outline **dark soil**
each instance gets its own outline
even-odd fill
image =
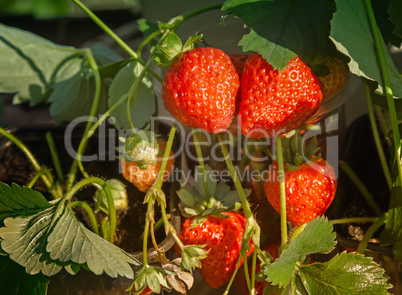
[[[375,198],[377,203],[384,212],[388,210],[388,206],[390,199],[390,194],[381,166],[375,144],[368,116],[364,115],[350,125],[346,133],[344,146],[340,155],[340,159],[345,161],[355,172]],[[336,196],[326,215],[331,219],[354,217],[376,217],[376,216],[354,184],[350,180],[348,176],[339,168],[338,188]],[[371,224],[347,224],[345,225],[337,225],[335,228],[338,233],[347,238],[354,240],[361,240],[365,232]],[[387,149],[384,143],[384,149],[387,153]]]

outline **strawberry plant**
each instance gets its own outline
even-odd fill
[[[6,128],[0,128],[0,133],[22,151],[33,167],[35,174],[25,185],[0,183],[0,288],[10,294],[46,294],[49,281],[62,270],[74,276],[84,269],[97,275],[105,274],[113,278],[126,277],[132,282],[124,288],[127,293],[141,294],[160,293],[162,289],[193,293],[193,271],[199,271],[210,288],[224,287],[223,294],[231,293],[240,274],[248,293],[281,294],[389,294],[392,285],[384,269],[371,258],[363,255],[370,239],[376,237],[381,244],[392,248],[394,258],[400,262],[402,249],[402,181],[400,121],[402,79],[387,49],[389,43],[400,47],[402,39],[401,6],[398,1],[292,0],[229,0],[220,5],[209,6],[177,16],[164,23],[138,19],[138,27],[144,36],[138,48],[131,48],[79,0],[72,0],[130,56],[124,59],[102,45],[81,49],[58,45],[26,31],[0,25],[0,92],[14,93],[13,104],[47,104],[56,124],[85,124],[78,148],[68,172],[64,173],[50,132],[46,137],[51,153],[56,174],[37,160],[35,152]],[[320,156],[320,139],[311,135],[318,125],[316,112],[341,93],[346,81],[346,73],[362,79],[371,124],[382,169],[388,186],[390,201],[384,211],[348,164],[341,161],[339,165],[357,186],[374,212],[373,216],[328,219],[325,215],[337,195],[337,164]],[[117,179],[105,179],[100,170],[94,175],[88,172],[86,150],[94,134],[107,122],[123,132],[118,149],[123,178],[143,193],[141,201],[145,206],[141,257],[136,257],[116,245],[117,209],[127,206],[126,185]],[[193,28],[200,33],[183,40],[176,31],[189,19],[212,10],[222,11],[222,26],[229,15],[237,17],[249,30],[237,45],[245,54],[236,55],[203,41],[202,28]],[[196,167],[176,191],[173,185],[167,197],[163,185],[173,173],[176,163],[172,148],[179,129],[192,136]],[[334,224],[369,223],[368,228],[355,252],[343,252],[309,263],[312,255],[334,253],[337,241]],[[258,209],[269,202],[279,215],[279,237],[261,221]],[[174,228],[167,210],[168,196],[174,195],[180,197],[181,229]],[[155,233],[159,227],[175,241],[176,255],[159,245]],[[174,117],[168,134],[161,134],[157,114],[162,107]],[[78,199],[78,192],[89,186],[95,187],[94,204],[88,204]],[[88,216],[89,225],[85,225],[76,215],[77,206]],[[32,188],[40,178],[48,193],[42,194]],[[247,181],[242,178],[250,168],[252,173],[267,173]],[[161,88],[163,106],[159,105],[154,89]],[[385,151],[380,139],[380,127],[388,145]],[[156,258],[149,256],[151,244],[155,248]],[[160,210],[160,221],[156,220],[156,210]],[[275,245],[275,252],[263,251]]]

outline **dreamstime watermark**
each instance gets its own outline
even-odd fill
[[[100,118],[88,116],[75,119],[68,125],[65,131],[64,142],[67,153],[73,158],[80,157],[81,162],[104,161],[114,161],[118,158],[124,156],[124,143],[121,139],[127,138],[133,131],[114,128],[114,118],[109,118],[98,126],[94,134],[89,134],[91,144],[97,144],[97,151],[90,154],[77,155],[79,147],[73,144],[73,138],[77,136],[77,131],[90,122],[95,123]],[[275,134],[264,134],[262,130],[253,130],[263,138],[257,139],[250,139],[246,136],[241,135],[241,122],[239,117],[237,123],[221,133],[222,144],[226,145],[231,159],[236,163],[246,160],[256,163],[265,163],[270,161],[269,155],[276,155]],[[176,159],[182,158],[183,153],[186,162],[193,162],[197,166],[199,162],[193,138],[194,132],[197,132],[198,141],[202,151],[202,161],[208,164],[211,160],[215,163],[226,163],[222,152],[221,145],[216,134],[212,134],[200,129],[189,129],[178,122],[174,141],[172,157]],[[307,142],[316,135],[318,139],[320,150],[329,164],[334,168],[336,176],[338,175],[339,145],[339,113],[334,113],[303,129],[303,140]],[[148,129],[166,139],[171,125],[176,121],[170,117],[152,117]],[[253,170],[248,166],[241,170],[236,171],[241,181],[265,180],[270,178],[269,170],[263,171]],[[191,174],[196,179],[198,170],[191,171],[187,168],[175,167],[168,180],[187,182]],[[227,181],[231,179],[228,169],[221,169],[219,173],[215,171],[208,176],[211,180],[222,181]],[[315,169],[321,171],[322,167],[307,159],[303,159]],[[137,132],[141,136],[146,136],[146,133]],[[122,168],[120,164],[117,169],[122,173]],[[262,153],[255,153],[255,151],[262,151]],[[301,155],[305,155],[302,149]]]

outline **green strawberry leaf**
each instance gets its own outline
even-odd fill
[[[71,209],[66,208],[63,213],[54,225],[47,239],[46,251],[50,253],[51,259],[66,262],[71,261],[78,264],[86,264],[90,270],[97,275],[105,273],[111,277],[123,276],[129,278],[133,278],[133,271],[129,264],[140,265],[138,261],[116,246],[110,243],[86,228],[82,223],[78,222]]]
[[[62,264],[51,259],[48,252],[44,251],[45,249],[48,232],[54,218],[57,218],[56,213],[56,207],[54,204],[53,206],[33,215],[26,217],[22,217],[8,218],[4,220],[4,227],[0,228],[1,248],[8,253],[10,258],[19,264],[25,267],[27,273],[33,275],[41,273],[47,276],[51,276],[62,270]]]
[[[47,290],[48,282],[47,278],[43,274],[31,275],[27,274],[24,268],[16,263],[7,256],[0,256],[0,289],[2,294],[13,295],[43,295],[47,294]]]
[[[377,57],[377,53],[369,21],[363,1],[337,1],[337,10],[331,22],[331,32],[330,36],[339,51],[351,58],[349,65],[351,73],[371,80],[376,81],[380,84],[378,90],[382,94],[382,79],[381,68]],[[388,73],[390,77],[393,95],[402,98],[402,80],[398,71],[395,66],[384,42],[381,43],[384,50]]]
[[[90,48],[91,51],[98,65],[106,65],[122,61],[122,57],[120,56],[114,51],[107,46],[101,43],[98,43],[98,42],[93,44]]]
[[[402,2],[398,0],[391,0],[389,6],[388,10],[389,16],[390,14],[389,20],[395,25],[394,34],[399,37],[402,38],[402,20],[400,16],[402,15]]]
[[[320,217],[313,220],[307,224],[303,232],[289,244],[288,248],[286,248],[277,260],[266,268],[265,273],[268,277],[268,280],[274,285],[278,285],[282,287],[287,285],[291,279],[294,272],[295,272],[297,263],[304,260],[307,255],[315,253],[327,253],[333,250],[336,243],[335,240],[335,233],[333,232],[333,228],[324,217]]]
[[[95,93],[95,85],[93,77],[86,77],[92,72],[86,60],[77,58],[64,63],[64,64],[58,71],[56,78],[57,82],[52,86],[53,90],[50,95],[49,100],[51,104],[50,109],[50,114],[55,117],[55,123],[58,124],[65,121],[69,121],[82,116],[86,116],[90,113]],[[107,110],[106,100],[107,102],[107,90],[103,83],[98,112],[102,113]]]
[[[356,253],[348,253],[344,252],[334,257],[329,261],[325,263],[316,263],[309,265],[299,267],[299,274],[304,287],[309,294],[337,294],[341,295],[374,294],[378,295],[385,294],[389,294],[387,290],[393,286],[388,281],[389,278],[384,274],[384,270],[370,258]]]
[[[131,101],[130,110],[133,123],[136,128],[142,128],[148,123],[151,117],[156,111],[156,100],[151,80],[145,76],[135,95]],[[143,66],[137,62],[134,61],[124,66],[116,75],[109,89],[109,97],[108,102],[110,108],[123,97],[125,96],[129,97],[132,85],[141,73]],[[126,110],[127,106],[126,100],[111,112],[111,116],[115,119],[115,126],[118,128],[123,128],[127,130],[131,129],[127,118],[127,114]]]
[[[10,217],[14,217],[24,215],[31,215],[51,206],[45,198],[38,192],[26,187],[21,187],[14,183],[10,186],[4,183],[0,182],[0,220]]]
[[[142,18],[137,21],[138,25],[138,29],[142,32],[143,32],[145,36],[149,36],[154,33],[160,30],[159,27],[158,23],[150,21],[146,19]]]
[[[396,46],[399,47],[402,39],[395,34],[394,35],[395,25],[390,21],[390,16],[387,10],[388,10],[391,0],[372,0],[371,2],[373,7],[373,11],[374,11],[377,24],[383,37],[386,44],[391,43]],[[402,14],[402,11],[398,12]]]
[[[40,103],[46,102],[52,90],[52,87],[57,69],[69,60],[79,58],[82,51],[71,47],[57,45],[32,33],[0,24],[0,62],[0,92],[7,93],[16,93],[13,100],[14,104],[29,102],[31,107]]]
[[[281,70],[285,67],[290,59],[298,55],[306,62],[313,60],[317,55],[324,56],[328,53],[330,43],[328,37],[330,30],[330,20],[335,9],[334,1],[318,0],[276,0],[272,1],[240,0],[229,0],[224,3],[222,9],[242,19],[245,24],[252,29],[251,33],[243,37],[239,45],[243,46],[243,51],[255,51],[260,53],[264,58],[268,60],[273,67]]]
[[[4,227],[0,228],[1,248],[9,254],[11,259],[25,267],[27,273],[32,275],[40,273],[49,276],[56,274],[65,266],[73,263],[87,266],[93,272],[99,275],[104,272],[112,277],[123,276],[133,278],[133,271],[129,264],[139,265],[140,263],[122,250],[90,231],[76,219],[71,209],[61,201],[31,216],[10,218],[4,219]]]

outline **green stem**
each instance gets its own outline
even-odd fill
[[[31,180],[27,186],[28,188],[32,188],[36,182],[43,174],[48,175],[50,174],[49,170],[48,170],[45,168],[41,168],[34,176]]]
[[[112,112],[119,106],[127,99],[127,95],[123,96],[98,119],[89,129],[86,133],[85,132],[78,148],[77,154],[81,155],[82,154],[84,149],[85,149],[85,144],[94,133],[101,123],[105,121],[110,115],[111,111]],[[67,178],[66,186],[66,190],[70,189],[75,180],[78,164],[77,158],[76,158],[73,163],[69,174]]]
[[[247,286],[248,290],[251,290],[251,285],[249,272],[246,251],[243,252],[245,253],[242,253],[239,255],[243,257],[243,265],[245,276]]]
[[[157,31],[151,34],[144,39],[139,46],[137,50],[137,55],[140,56],[141,56],[142,49],[151,41],[162,33],[161,32],[160,30]]]
[[[166,170],[167,162],[169,158],[173,143],[173,142],[177,127],[177,123],[175,122],[174,122],[169,133],[167,144],[165,149],[164,154],[159,172],[156,180],[154,184],[155,189],[156,188],[161,189],[163,181],[164,171]]]
[[[389,188],[391,191],[392,187],[392,179],[385,154],[383,150],[376,120],[373,105],[369,87],[366,82],[365,84],[364,82],[365,93],[367,102],[368,110],[369,117],[372,129],[373,135],[377,150],[381,163],[382,168]]]
[[[240,267],[241,261],[243,257],[242,255],[239,255],[235,270],[234,271],[233,275],[231,277],[230,281],[229,281],[223,294],[224,295],[228,295],[231,287],[235,278]]]
[[[146,218],[144,230],[143,235],[144,233],[143,246],[143,264],[144,266],[148,265],[147,259],[148,239],[148,235],[150,224],[150,214],[152,214],[154,206],[154,199],[152,198],[153,199],[149,200],[147,207]]]
[[[255,294],[255,280],[256,270],[257,252],[259,251],[255,250],[253,253],[252,267],[251,278],[251,286],[250,293],[251,295]]]
[[[200,166],[201,172],[203,179],[203,183],[204,187],[205,195],[207,198],[207,203],[209,206],[210,202],[211,196],[210,197],[207,179],[203,157],[202,151],[200,146],[198,137],[196,133],[197,133],[195,129],[193,129],[192,136],[193,134],[194,143],[198,160]]]
[[[71,208],[78,206],[84,209],[86,212],[90,221],[93,232],[99,235],[99,231],[97,221],[94,213],[91,207],[86,203],[82,201],[74,201],[70,203]]]
[[[131,129],[134,130],[135,128],[132,121],[131,112],[131,106],[132,102],[134,104],[137,93],[143,79],[145,75],[149,69],[150,65],[153,61],[154,57],[153,53],[146,63],[140,74],[135,80],[129,92],[129,95],[126,104],[126,113],[127,119]]]
[[[307,224],[306,223],[301,225],[295,229],[291,236],[290,241],[291,242],[301,234],[304,230]]]
[[[116,226],[116,213],[113,198],[110,189],[106,184],[106,183],[103,179],[96,177],[88,177],[90,178],[85,178],[80,181],[73,186],[66,193],[63,198],[64,201],[69,201],[79,190],[88,185],[99,185],[103,187],[108,201],[109,209],[110,228],[109,232],[109,236],[110,242],[114,243],[114,237]]]
[[[368,245],[369,241],[377,230],[386,222],[386,216],[384,213],[380,218],[376,219],[378,220],[372,224],[366,232],[361,242],[360,242],[356,252],[362,254],[363,254]]]
[[[366,187],[360,179],[352,169],[347,163],[341,160],[339,164],[341,168],[348,176],[358,189],[362,195],[369,205],[373,210],[376,215],[380,216],[384,213],[383,212],[376,202],[373,196]]]
[[[393,136],[395,148],[395,154],[397,167],[398,171],[399,179],[402,180],[402,175],[401,158],[401,139],[399,131],[398,122],[393,94],[391,83],[387,67],[387,63],[382,42],[382,38],[379,30],[377,25],[373,9],[370,0],[364,0],[364,2],[368,16],[374,39],[381,70],[383,81],[383,86],[387,101],[392,124]],[[402,181],[400,185],[402,186]]]
[[[234,183],[239,195],[242,205],[246,219],[252,219],[254,218],[249,204],[243,188],[238,175],[235,169],[226,145],[224,143],[224,139],[221,134],[217,134],[218,138],[227,166],[232,179],[233,179]]]
[[[279,183],[280,189],[280,205],[281,227],[281,233],[282,247],[282,251],[286,249],[287,243],[287,220],[286,213],[287,215],[286,208],[286,194],[285,175],[283,158],[283,154],[282,141],[281,134],[276,137],[277,156],[278,166]]]
[[[64,183],[65,179],[64,174],[60,160],[55,143],[52,135],[50,131],[48,132],[47,132],[45,136],[49,147],[52,159],[56,172],[58,178],[61,183]]]
[[[7,138],[15,144],[25,155],[29,161],[32,165],[36,172],[38,172],[42,169],[43,169],[38,162],[36,158],[27,147],[25,144],[24,144],[17,138],[13,135],[9,133],[4,129],[0,127],[0,134],[4,135]],[[43,182],[49,191],[55,199],[59,198],[60,197],[55,189],[54,184],[54,180],[50,172],[48,173],[44,173],[40,175],[41,178]]]
[[[351,217],[353,218],[348,218],[334,219],[329,221],[329,224],[333,225],[338,224],[358,223],[371,223],[375,222],[378,218],[379,217]]]
[[[103,22],[89,9],[80,1],[78,0],[72,0],[75,4],[81,8],[95,23],[110,36],[114,39],[119,46],[120,46],[128,53],[133,57],[137,59],[138,57],[136,53],[118,36]]]

